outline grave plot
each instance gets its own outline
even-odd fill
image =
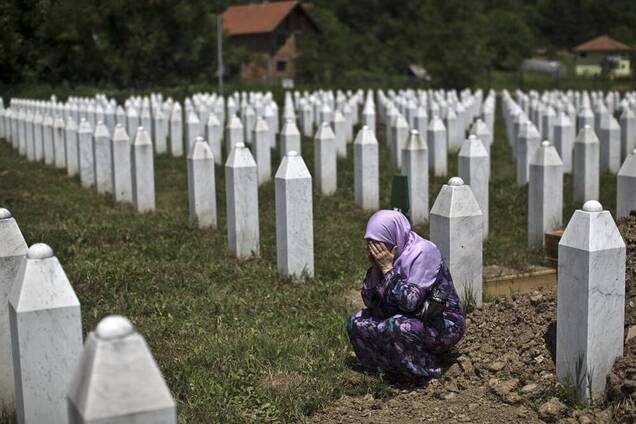
[[[568,308],[553,289],[521,296],[512,284],[503,300],[493,298],[483,277],[491,268],[525,270],[544,262],[541,232],[559,228],[556,190],[565,165],[556,155],[572,146],[572,174],[563,176],[563,224],[574,225],[563,237],[563,291],[559,296],[604,305],[603,269],[584,267],[586,257],[613,259],[614,302],[608,316],[617,318],[612,328],[620,326],[623,244],[610,213],[618,203],[629,210],[629,161],[621,167],[616,199],[616,129],[602,121],[604,151],[591,123],[588,131],[571,138],[553,105],[577,103],[584,113],[588,102],[607,104],[618,110],[617,99],[564,93],[501,93],[498,118],[494,119],[495,94],[480,91],[320,91],[312,93],[287,92],[280,108],[269,93],[235,93],[225,98],[199,93],[180,102],[157,95],[129,98],[121,105],[100,95],[92,99],[75,98],[66,104],[16,99],[2,114],[0,133],[14,145],[0,144],[1,197],[16,218],[29,245],[42,240],[51,245],[81,305],[81,329],[92,329],[78,363],[66,400],[72,417],[88,417],[95,406],[81,397],[92,372],[106,385],[112,376],[90,358],[117,341],[143,347],[135,355],[157,360],[158,367],[130,364],[152,375],[154,391],[136,400],[135,407],[152,404],[155,416],[172,423],[176,413],[183,422],[316,420],[360,422],[373,414],[388,421],[408,418],[396,411],[415,401],[431,406],[436,420],[503,421],[573,418],[604,420],[611,411],[599,404],[577,413],[573,407],[588,396],[582,385],[566,386],[573,356],[582,351],[589,359],[584,373],[604,376],[593,380],[591,398],[598,398],[608,373],[617,414],[631,414],[626,398],[631,349],[613,372],[610,365],[623,348],[621,333],[593,326],[606,351],[600,352],[585,338],[551,340],[555,317],[570,329],[580,329],[579,302]],[[426,186],[428,199],[413,190],[406,192],[420,222],[415,229],[439,245],[471,312],[468,334],[449,358],[447,374],[420,391],[408,386],[402,394],[390,381],[355,371],[343,326],[367,265],[362,234],[368,216],[379,207],[391,207],[392,175],[403,172],[416,188]],[[613,244],[581,254],[590,243],[580,237],[575,218],[602,223],[603,230],[613,229]],[[586,281],[588,291],[567,290],[567,275],[573,281]],[[603,206],[582,202],[591,186]],[[572,352],[559,360],[552,349],[560,343]],[[543,135],[560,132],[558,143],[540,143]],[[103,157],[107,138],[112,144],[109,171]],[[135,393],[132,379],[123,384],[120,393]],[[32,162],[40,151],[48,166]],[[59,155],[61,142],[66,150],[64,166]],[[415,179],[424,168],[428,178]]]

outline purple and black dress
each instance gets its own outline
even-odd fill
[[[381,370],[391,375],[412,380],[426,380],[441,374],[440,356],[451,349],[462,337],[465,331],[465,316],[449,272],[438,248],[432,243],[413,232],[407,219],[400,211],[380,210],[372,216],[367,225],[365,238],[398,246],[392,270],[379,278],[370,268],[362,285],[362,298],[367,308],[352,315],[347,322],[348,336],[356,354],[363,367],[371,371]]]

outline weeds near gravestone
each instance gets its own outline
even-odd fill
[[[463,306],[464,312],[466,314],[473,312],[477,304],[477,297],[474,289],[471,283],[465,283],[463,287],[461,295],[461,302]]]
[[[568,374],[563,384],[565,399],[568,403],[574,406],[581,407],[585,406],[587,402],[581,389],[587,379],[590,398],[590,403],[592,400],[591,385],[592,379],[584,369],[585,357],[583,353],[579,353],[575,359],[574,376]]]

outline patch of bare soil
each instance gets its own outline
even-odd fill
[[[636,408],[633,399],[636,389],[636,214],[627,219],[619,220],[619,227],[627,245],[627,268],[625,318],[625,343],[624,357],[618,360],[607,379],[606,398],[595,400],[591,406],[584,408],[572,400],[571,393],[556,380],[554,363],[556,328],[556,294],[554,290],[547,290],[500,299],[477,308],[468,318],[467,334],[450,355],[445,373],[438,379],[432,380],[425,388],[394,389],[394,396],[387,400],[374,399],[372,395],[361,397],[343,397],[324,410],[318,412],[307,420],[311,423],[420,423],[474,422],[479,423],[528,423],[551,422],[579,424],[592,423],[636,423]],[[348,294],[348,298],[353,298],[353,291]]]

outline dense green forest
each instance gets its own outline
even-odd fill
[[[513,70],[537,48],[544,48],[548,58],[596,35],[607,34],[632,46],[636,41],[636,0],[625,0],[314,0],[306,6],[322,29],[322,36],[304,39],[304,54],[298,64],[298,80],[307,83],[329,83],[344,77],[352,78],[386,75],[404,75],[409,64],[417,63],[426,67],[436,84],[444,86],[468,86],[490,70]],[[140,87],[210,81],[214,78],[216,66],[216,15],[229,5],[246,2],[230,0],[0,0],[0,82],[4,84],[27,83],[72,84],[105,84],[118,87]],[[234,69],[246,53],[226,44],[225,59],[229,69]]]

